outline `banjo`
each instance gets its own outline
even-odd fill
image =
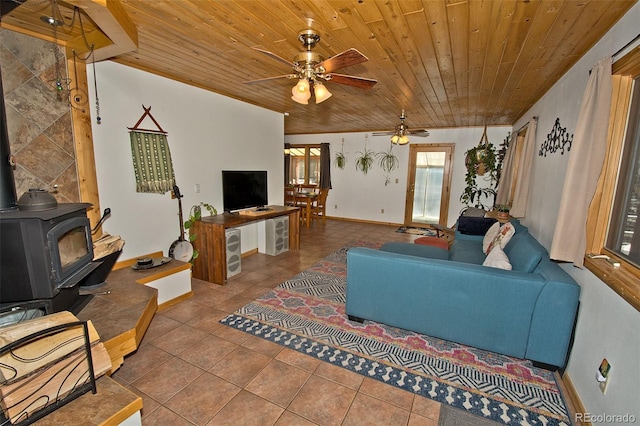
[[[174,185],[173,190],[175,196],[178,200],[179,212],[180,235],[178,239],[173,242],[170,247],[168,252],[169,256],[177,260],[188,262],[190,261],[193,255],[193,247],[190,242],[185,240],[184,235],[184,227],[182,207],[181,200],[182,196],[177,185]]]

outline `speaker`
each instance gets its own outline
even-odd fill
[[[269,255],[277,255],[289,250],[289,216],[283,216],[265,220],[265,253]]]
[[[227,277],[231,277],[241,272],[241,230],[238,228],[229,228],[225,230],[226,244],[226,257]]]

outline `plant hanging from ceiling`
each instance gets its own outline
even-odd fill
[[[346,158],[344,152],[344,138],[342,138],[341,147],[341,151],[336,153],[335,157],[334,162],[337,167],[343,170],[346,164]]]
[[[399,167],[399,161],[396,155],[392,152],[394,144],[390,144],[389,150],[380,152],[376,154],[378,161],[378,163],[385,175],[385,187],[390,183],[390,173]]]
[[[480,208],[487,210],[493,203],[491,197],[495,197],[499,170],[498,171],[497,151],[493,144],[488,141],[485,125],[484,132],[478,145],[468,150],[465,154],[465,159],[466,171],[465,180],[466,186],[460,198],[461,202],[468,206]],[[488,185],[480,186],[478,184],[477,176],[484,176],[484,181],[488,182]],[[485,205],[486,201],[482,198],[491,199],[491,205]]]
[[[365,134],[365,143],[364,150],[357,152],[358,156],[355,163],[356,170],[361,171],[366,175],[371,168],[373,164],[375,159],[375,155],[376,155],[374,151],[367,148],[368,134]]]

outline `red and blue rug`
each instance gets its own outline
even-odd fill
[[[348,247],[361,246],[377,248],[377,244],[359,241],[354,242],[330,255],[243,308],[223,319],[221,323],[363,375],[485,418],[509,425],[571,425],[566,406],[552,372],[534,367],[530,361],[510,357],[368,321],[361,324],[349,321],[345,313],[346,255]]]

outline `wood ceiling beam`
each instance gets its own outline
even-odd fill
[[[102,33],[95,31],[86,35],[87,43],[81,35],[66,43],[67,50],[73,50],[80,55],[89,53],[92,43],[94,47],[93,58],[97,62],[136,50],[138,46],[138,33],[136,27],[127,14],[120,0],[66,0],[66,3],[77,7],[86,13],[98,27]]]

